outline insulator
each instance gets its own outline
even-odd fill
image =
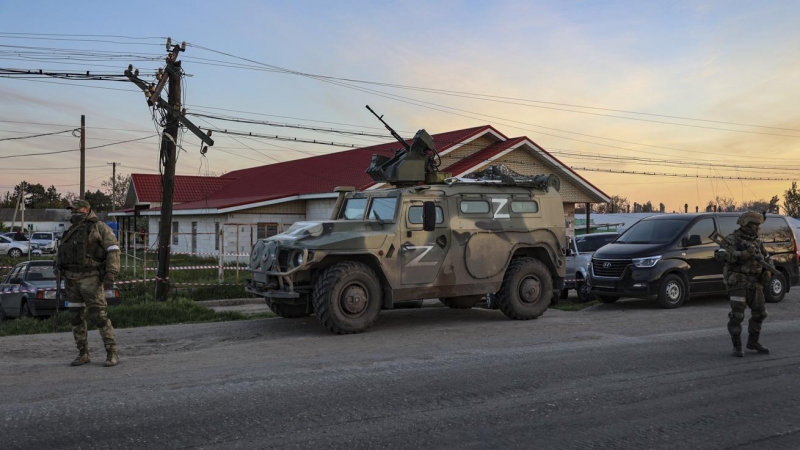
[[[207,130],[207,135],[209,138],[212,134],[212,130]]]
[[[137,69],[139,68],[135,69],[134,74],[137,78],[139,75],[139,69]]]
[[[200,153],[203,155],[205,155],[206,154],[208,150],[208,146],[203,146],[203,148],[202,148]]]
[[[186,114],[186,108],[182,108],[181,113],[181,114],[185,116]]]
[[[184,51],[186,50],[186,43],[184,40],[181,44],[181,50]]]
[[[166,47],[167,51],[170,51],[171,45],[172,44],[171,37],[169,37],[167,38]]]

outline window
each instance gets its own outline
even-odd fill
[[[715,230],[714,224],[712,218],[706,218],[697,222],[688,232],[687,237],[694,235],[699,235],[701,239],[701,244],[707,244],[713,242],[709,237]]]
[[[368,219],[377,220],[394,220],[397,199],[396,197],[390,197],[382,198],[373,198],[368,217]]]
[[[219,250],[220,248],[220,224],[219,222],[215,222],[215,250]]]
[[[409,223],[414,224],[423,224],[423,206],[413,206],[409,208],[408,215],[408,219]],[[441,207],[437,206],[436,209],[436,224],[440,224],[444,222],[443,211]]]
[[[485,201],[481,200],[462,200],[460,204],[460,209],[462,213],[473,214],[484,214],[490,211],[489,203]]]
[[[7,244],[11,242],[9,239],[3,236],[0,236],[0,243],[5,243]]]
[[[27,272],[25,276],[26,281],[33,281],[56,280],[56,276],[52,265],[35,265],[31,264],[33,265],[29,265]]]
[[[178,245],[179,243],[179,222],[175,221],[173,222],[172,239],[172,245]]]
[[[726,236],[730,234],[738,228],[738,224],[736,223],[739,217],[731,216],[716,216],[719,223],[720,230],[720,234]]]
[[[672,241],[677,237],[679,232],[686,226],[687,221],[676,219],[650,220],[645,219],[636,223],[629,228],[617,239],[617,243],[636,244],[648,244],[667,243]]]
[[[770,217],[760,226],[760,236],[763,243],[786,242],[792,241],[793,232],[786,220],[780,217]]]
[[[364,211],[366,207],[367,202],[367,198],[351,198],[346,200],[339,218],[349,220],[362,220],[364,215]]]
[[[535,201],[511,201],[511,208],[512,212],[517,213],[539,213],[538,203]]]
[[[576,244],[579,252],[594,252],[605,245],[612,242],[617,238],[618,234],[613,234],[611,235],[601,235],[597,236],[587,235],[580,236],[576,238]]]
[[[278,223],[259,223],[257,226],[257,239],[264,239],[278,234]]]
[[[34,233],[31,238],[31,239],[42,240],[51,240],[53,236],[49,233]]]

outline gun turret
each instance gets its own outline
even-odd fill
[[[431,184],[443,182],[450,174],[438,172],[438,168],[441,162],[432,137],[423,129],[416,133],[410,145],[378,115],[367,105],[367,109],[375,115],[398,141],[403,145],[404,149],[397,151],[393,157],[389,157],[374,153],[370,167],[366,171],[374,181],[389,183],[397,186],[412,185],[422,182]]]

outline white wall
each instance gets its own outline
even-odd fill
[[[306,201],[306,209],[305,220],[329,220],[335,205],[337,199],[315,199]]]

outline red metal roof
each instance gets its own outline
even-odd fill
[[[189,202],[205,198],[235,180],[227,176],[221,177],[186,176],[179,175],[175,177],[174,202],[179,203]],[[135,173],[131,175],[134,188],[139,202],[146,203],[161,202],[162,194],[161,176],[156,174],[137,174]]]
[[[524,137],[518,137],[495,143],[456,162],[446,168],[441,169],[442,171],[449,172],[455,177],[473,167],[478,166],[487,162],[490,158],[527,139]]]

